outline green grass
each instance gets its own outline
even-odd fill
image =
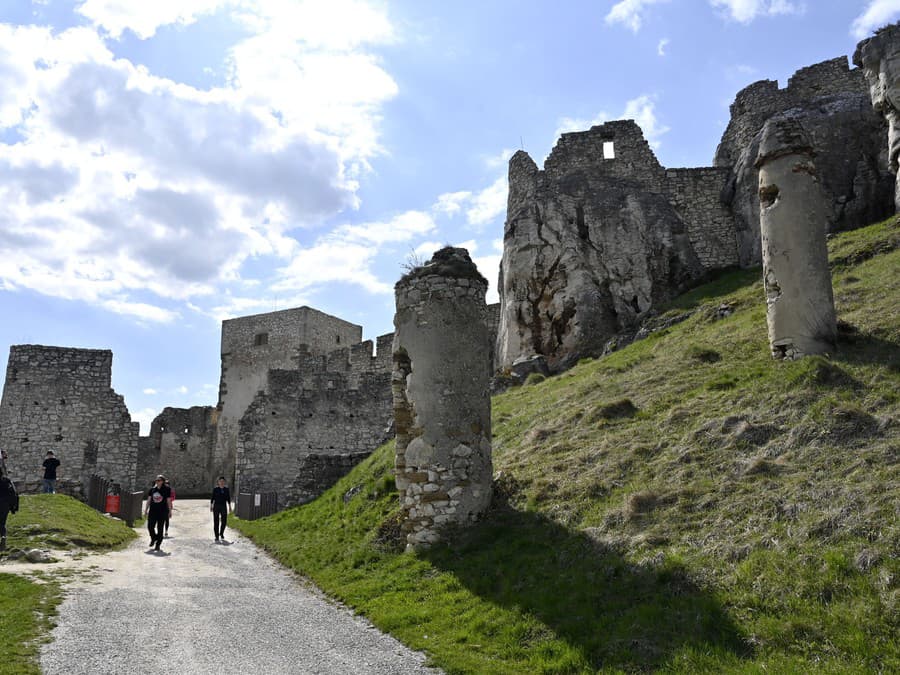
[[[419,555],[401,553],[397,540],[397,496],[391,485],[392,444],[383,447],[317,501],[255,522],[238,521],[236,525],[285,562],[451,673],[724,672],[900,672],[900,523],[900,226],[893,220],[832,238],[830,246],[841,338],[837,354],[787,363],[772,361],[767,346],[764,295],[758,271],[731,272],[674,301],[666,313],[691,315],[686,320],[599,360],[584,360],[569,372],[505,392],[493,399],[495,505],[479,524],[449,537],[449,543]],[[718,319],[722,303],[734,313]]]
[[[77,548],[108,550],[122,547],[137,535],[121,521],[108,518],[73,498],[60,494],[46,495],[25,495],[20,498],[20,511],[8,517],[8,549],[0,554],[0,560],[17,549],[37,548],[63,550]],[[23,576],[0,573],[0,675],[10,674],[39,673],[37,658],[40,644],[52,627],[57,605],[62,600],[60,582],[67,574],[62,570],[56,571],[52,565],[35,565],[31,580]]]
[[[20,576],[0,573],[0,675],[20,675],[40,672],[37,662],[38,652],[41,641],[52,626],[52,619],[61,597],[57,583],[37,583]]]
[[[0,555],[8,554],[11,549],[42,548],[64,550],[75,548],[98,549],[110,549],[123,546],[131,541],[136,535],[123,521],[106,517],[76,499],[60,494],[40,494],[36,495],[22,495],[19,513],[10,515],[8,521],[8,550]]]

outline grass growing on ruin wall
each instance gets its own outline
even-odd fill
[[[425,555],[402,554],[396,546],[397,497],[390,486],[392,446],[383,447],[318,501],[259,522],[239,522],[239,527],[286,562],[451,673],[609,672],[659,669],[680,672],[900,672],[900,411],[900,226],[892,220],[829,241],[842,342],[835,356],[777,364],[768,355],[763,294],[758,271],[732,273],[675,301],[666,314],[691,314],[686,320],[607,357],[584,362],[568,372],[493,398],[496,503],[481,523]]]

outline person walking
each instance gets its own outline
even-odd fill
[[[9,513],[17,513],[19,505],[19,499],[14,485],[10,478],[5,474],[0,477],[0,550],[5,550],[7,541],[7,529],[6,524]]]
[[[227,522],[227,515],[232,509],[231,498],[229,489],[226,485],[226,481],[224,477],[219,477],[217,481],[217,485],[213,490],[210,505],[210,510],[213,514],[213,519],[215,539],[217,543],[221,540],[225,542],[224,533]]]
[[[155,547],[155,551],[159,551],[163,538],[164,524],[172,509],[171,490],[165,483],[165,475],[157,475],[154,486],[148,492],[144,514],[147,518],[148,528],[150,535],[149,547]]]
[[[174,502],[176,498],[176,494],[175,490],[171,486],[169,479],[165,480],[165,484],[170,490],[170,497],[172,508],[167,513],[164,523],[164,537],[168,539],[169,526],[172,513],[174,509]]]
[[[44,470],[43,479],[43,493],[47,493],[51,494],[55,493],[55,486],[57,478],[57,470],[61,463],[54,455],[53,451],[47,451],[45,460],[42,465]]]

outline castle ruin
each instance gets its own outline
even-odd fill
[[[582,357],[599,355],[612,336],[634,329],[661,304],[706,279],[711,273],[731,267],[754,267],[762,262],[759,223],[759,172],[756,164],[763,126],[768,119],[789,109],[808,131],[825,201],[826,230],[848,229],[886,217],[893,211],[893,177],[888,169],[884,123],[873,110],[862,69],[851,69],[843,57],[798,70],[782,90],[775,81],[757,82],[740,91],[731,107],[731,120],[718,147],[713,167],[668,170],[659,163],[637,124],[630,120],[614,121],[580,132],[563,134],[540,170],[526,152],[518,152],[510,159],[508,205],[500,279],[501,313],[496,361],[503,369],[542,356],[552,372],[565,369]]]

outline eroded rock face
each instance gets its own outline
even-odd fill
[[[441,540],[441,531],[450,525],[466,525],[477,519],[490,505],[492,476],[490,383],[492,350],[485,298],[488,283],[481,277],[465,249],[447,248],[438,251],[429,263],[405,276],[395,287],[396,303],[392,388],[396,436],[395,474],[403,515],[402,527],[409,549],[423,549]]]
[[[804,123],[807,119],[801,114],[786,113],[768,120],[761,134],[757,164],[759,176],[760,223],[770,348],[774,358],[792,360],[808,355],[834,352],[836,338],[836,321],[825,234],[831,213],[817,172],[812,141]]]
[[[502,367],[535,355],[543,355],[551,371],[564,369],[582,356],[599,354],[610,336],[633,325],[652,306],[685,290],[703,276],[705,270],[692,246],[687,228],[666,195],[667,177],[633,120],[609,123],[586,132],[563,135],[541,172],[527,154],[519,151],[510,161],[508,206],[500,278],[501,313],[498,340],[498,362]],[[725,259],[734,255],[732,236]]]
[[[900,158],[900,22],[879,30],[875,36],[859,43],[853,57],[854,63],[862,68],[869,90],[871,102],[876,112],[884,117],[888,124],[888,160],[891,171],[896,174],[898,170],[898,158]],[[900,209],[900,183],[896,183],[895,206]]]
[[[732,118],[717,151],[716,164],[722,166],[732,163],[733,175],[728,189],[735,225],[741,266],[752,266],[761,263],[758,190],[759,178],[756,166],[764,126],[767,120],[789,111],[795,116],[800,116],[816,157],[818,175],[829,212],[829,232],[850,229],[888,217],[893,209],[893,178],[888,170],[883,123],[871,108],[862,70],[849,68],[845,57],[813,65],[797,72],[782,90],[775,81],[760,81],[739,92],[731,108]]]

